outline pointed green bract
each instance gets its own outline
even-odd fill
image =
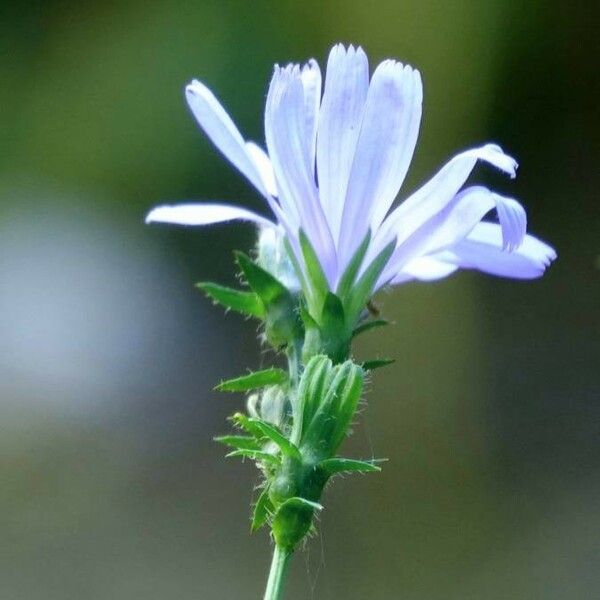
[[[242,392],[263,387],[270,385],[281,385],[287,382],[288,376],[286,372],[281,369],[275,368],[271,368],[260,371],[253,372],[243,376],[223,381],[216,386],[215,390],[226,392]]]
[[[289,295],[287,288],[272,275],[259,266],[246,255],[240,251],[235,253],[237,262],[249,285],[252,289],[260,298],[266,306],[275,301],[279,297],[283,295]]]
[[[324,397],[332,372],[332,362],[327,356],[321,355],[312,357],[307,365],[301,378],[298,390],[298,403],[297,420],[294,424],[293,439],[295,443],[299,443],[301,438],[307,430],[318,408],[320,401]]]
[[[336,293],[342,298],[346,297],[351,290],[363,261],[371,240],[371,232],[369,230],[362,242],[352,257],[341,278],[337,288]]]
[[[273,536],[278,547],[288,551],[292,551],[300,540],[307,534],[310,529],[315,510],[322,510],[322,506],[315,502],[299,497],[293,497],[288,499],[279,506],[273,518],[272,525]]]
[[[261,445],[257,441],[255,437],[249,436],[243,436],[227,435],[213,438],[216,442],[238,449],[261,451]]]
[[[381,359],[377,359],[366,361],[362,363],[362,368],[366,371],[370,371],[387,366],[394,363],[396,359],[385,358]]]
[[[299,236],[300,244],[304,260],[306,271],[307,283],[310,289],[311,298],[309,300],[311,312],[315,316],[317,315],[324,299],[329,290],[329,286],[321,265],[312,245],[303,230],[299,230]]]
[[[382,470],[372,462],[336,457],[335,458],[325,459],[318,464],[318,467],[326,472],[330,476],[339,473],[362,472],[377,472]]]
[[[244,430],[259,440],[262,436],[262,431],[257,426],[249,417],[242,413],[238,412],[228,418],[238,427]]]
[[[385,319],[373,319],[364,322],[359,325],[353,330],[352,334],[353,338],[359,335],[372,329],[382,327],[387,325],[390,323]]]
[[[350,323],[355,322],[366,304],[372,295],[377,281],[395,249],[396,241],[393,240],[379,253],[360,278],[352,288],[345,303],[347,317]]]
[[[364,375],[362,368],[350,361],[346,362],[333,368],[323,380],[321,393],[314,393],[311,384],[307,386],[309,391],[308,399],[318,398],[315,412],[303,431],[302,438],[302,446],[309,448],[312,454],[325,458],[334,453],[346,435],[350,423],[354,415],[361,394]]]
[[[301,462],[302,458],[299,449],[279,431],[272,425],[258,419],[250,419],[250,422],[254,424],[261,431],[264,436],[268,438],[278,446],[283,454]]]
[[[342,363],[347,357],[350,350],[350,337],[347,331],[345,313],[342,302],[338,296],[328,291],[325,299],[321,316],[320,334],[321,342],[321,351],[326,354],[336,363]]]
[[[254,507],[251,526],[251,531],[254,532],[261,528],[267,521],[270,515],[274,511],[273,506],[269,498],[268,489],[267,487],[264,488],[259,496]]]
[[[277,466],[281,463],[279,457],[264,451],[251,450],[245,449],[239,449],[226,454],[226,458],[235,457],[239,457],[248,458],[255,461],[264,462]]]
[[[258,295],[253,292],[247,292],[223,286],[210,282],[200,282],[195,285],[215,302],[227,308],[245,315],[262,319],[265,314],[265,309],[263,304]]]

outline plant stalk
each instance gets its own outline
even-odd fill
[[[282,600],[283,596],[283,590],[286,576],[291,556],[291,553],[275,545],[266,589],[264,597],[264,600]]]

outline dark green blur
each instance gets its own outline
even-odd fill
[[[556,246],[560,257],[542,280],[522,283],[465,273],[433,285],[410,285],[379,295],[382,314],[396,324],[361,336],[356,358],[396,357],[397,363],[372,374],[360,419],[344,456],[389,458],[381,473],[338,481],[324,496],[318,535],[292,566],[288,598],[402,600],[582,600],[599,596],[600,388],[600,267],[598,9],[585,2],[419,1],[223,1],[20,2],[5,0],[0,13],[0,597],[9,600],[201,600],[261,597],[271,552],[266,534],[249,535],[249,505],[257,475],[251,465],[226,460],[212,436],[229,431],[225,416],[244,407],[242,397],[213,393],[216,382],[272,363],[273,356],[260,351],[254,324],[212,306],[192,285],[198,281],[235,282],[232,250],[252,247],[255,235],[245,224],[198,230],[143,225],[144,213],[158,202],[195,199],[226,200],[263,211],[262,201],[204,139],[183,101],[183,85],[196,76],[214,89],[246,137],[263,143],[262,112],[272,64],[316,57],[323,66],[330,45],[339,41],[364,45],[372,65],[391,56],[420,68],[425,85],[424,116],[414,163],[402,193],[414,188],[456,151],[488,140],[497,142],[518,159],[521,166],[515,182],[479,167],[475,178],[521,200],[528,210],[531,231]]]

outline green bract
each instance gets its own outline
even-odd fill
[[[229,457],[240,457],[254,461],[263,475],[253,512],[251,526],[252,532],[268,524],[276,545],[287,553],[291,552],[312,529],[315,513],[321,510],[321,496],[328,481],[338,473],[367,473],[381,470],[374,462],[339,457],[336,452],[348,434],[360,400],[366,372],[389,363],[388,359],[372,360],[359,364],[350,359],[352,339],[361,333],[386,324],[384,320],[371,318],[366,306],[393,246],[387,246],[365,271],[360,271],[370,239],[369,233],[354,255],[335,290],[331,291],[316,254],[306,236],[300,231],[299,237],[304,266],[302,270],[294,260],[284,261],[279,254],[274,255],[261,248],[259,263],[242,253],[236,253],[236,260],[247,289],[237,290],[210,283],[197,284],[210,298],[228,308],[262,322],[265,340],[276,350],[286,352],[288,363],[288,371],[273,367],[249,373],[223,381],[215,387],[218,391],[248,393],[247,414],[238,412],[230,418],[242,434],[221,436],[214,439],[230,447]],[[294,265],[298,287],[284,285],[277,276],[282,271],[290,282],[289,265]]]

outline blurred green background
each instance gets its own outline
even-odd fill
[[[480,167],[475,178],[524,201],[533,232],[557,247],[560,258],[542,280],[522,283],[463,273],[434,285],[411,284],[381,295],[379,302],[395,326],[368,336],[357,346],[357,357],[394,356],[398,363],[372,377],[366,409],[345,451],[350,455],[390,457],[381,475],[341,479],[327,491],[319,536],[294,560],[288,598],[471,600],[582,599],[600,597],[600,250],[597,8],[587,2],[419,1],[138,1],[72,2],[49,0],[2,3],[0,34],[0,598],[8,600],[175,600],[261,597],[271,550],[265,533],[249,536],[248,508],[256,475],[251,466],[226,460],[211,436],[228,430],[224,417],[244,404],[242,397],[220,397],[210,390],[219,379],[271,361],[257,346],[254,325],[212,306],[191,287],[196,280],[235,281],[230,251],[252,246],[254,233],[242,224],[201,230],[143,226],[148,208],[164,200],[221,199],[262,210],[262,201],[204,139],[183,102],[183,85],[196,76],[214,89],[247,137],[263,142],[262,111],[272,63],[316,57],[322,65],[333,42],[363,44],[373,65],[389,56],[418,66],[425,83],[424,121],[414,163],[403,192],[413,189],[454,152],[490,139],[502,145],[522,163],[514,183]]]

